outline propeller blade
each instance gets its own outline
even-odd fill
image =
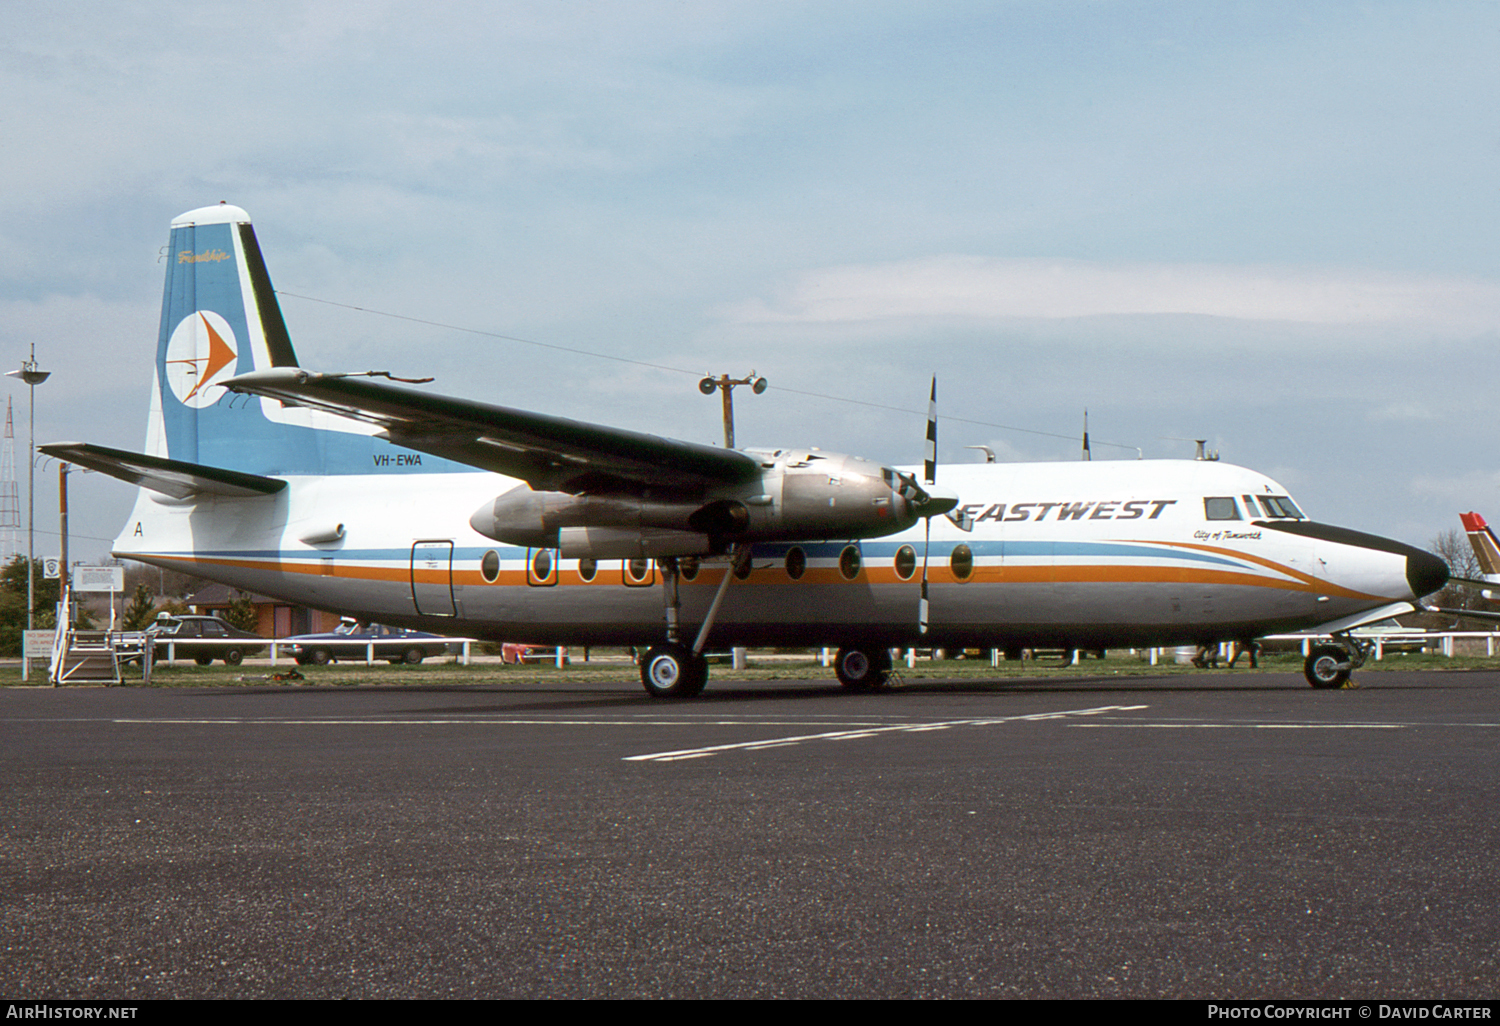
[[[936,481],[937,446],[936,375],[932,377],[929,405],[926,440],[925,475],[926,484],[933,485]]]
[[[929,621],[928,561],[930,549],[931,517],[926,519],[926,538],[924,542],[924,549],[920,590],[918,617],[919,634],[924,636],[928,633]]]
[[[968,533],[973,531],[975,524],[975,519],[973,515],[962,510],[953,510],[945,514],[948,520],[961,530]]]
[[[926,488],[914,502],[919,515],[925,519],[925,534],[918,616],[919,634],[925,636],[929,628],[929,589],[928,568],[932,520],[933,516],[947,513],[958,505],[957,494],[936,487],[937,441],[936,377],[932,377],[926,433],[925,476]]]

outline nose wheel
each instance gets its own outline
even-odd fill
[[[1334,689],[1342,687],[1350,676],[1350,666],[1347,652],[1340,647],[1331,645],[1320,645],[1313,648],[1304,663],[1304,675],[1310,686],[1316,689]]]
[[[1316,689],[1341,689],[1348,681],[1352,671],[1361,667],[1373,645],[1369,642],[1354,638],[1345,631],[1332,636],[1338,644],[1320,644],[1312,647],[1304,663],[1304,675],[1310,686]]]

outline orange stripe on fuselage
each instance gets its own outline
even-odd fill
[[[1293,579],[1279,579],[1243,570],[1206,569],[1179,565],[1059,564],[977,565],[968,579],[959,579],[948,566],[929,567],[929,582],[943,584],[1131,583],[1196,584],[1267,588],[1278,590],[1332,594],[1342,597],[1373,600],[1385,598],[1344,588],[1264,558],[1217,547],[1184,543],[1157,543],[1174,545],[1245,559]],[[186,563],[322,577],[410,584],[415,574],[409,565],[379,566],[346,562],[328,563],[281,559],[260,560],[195,557],[159,557]],[[904,580],[890,567],[865,567],[853,581],[846,580],[837,568],[809,568],[794,582],[779,565],[758,568],[735,586],[837,585],[848,584],[919,586],[920,572]],[[601,567],[592,581],[585,581],[574,569],[559,572],[556,583],[535,587],[650,587],[660,582],[658,576],[649,584],[626,585],[618,568]],[[486,581],[478,571],[453,569],[451,584],[477,588],[529,586],[526,569],[502,569],[494,582]],[[704,569],[682,587],[716,587],[726,570]],[[450,583],[444,571],[419,568],[415,573],[416,583],[439,585]]]

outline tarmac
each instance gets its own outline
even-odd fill
[[[302,998],[1492,998],[1500,988],[1500,824],[1500,672],[1458,671],[1361,673],[1357,690],[1314,692],[1295,674],[918,682],[870,695],[843,694],[829,679],[738,684],[719,670],[699,701],[657,702],[630,684],[0,689],[0,874],[0,995],[13,999]]]

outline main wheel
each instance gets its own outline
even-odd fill
[[[836,676],[843,687],[852,691],[867,691],[876,689],[885,684],[889,676],[891,665],[889,650],[884,648],[875,649],[851,646],[839,648],[835,661]]]
[[[1317,645],[1312,648],[1304,663],[1304,675],[1311,687],[1318,689],[1334,689],[1342,687],[1350,677],[1349,655],[1342,647],[1333,645]]]
[[[650,648],[640,662],[641,680],[647,692],[656,698],[689,698],[698,695],[706,684],[708,672],[707,660],[681,644],[669,643]]]

